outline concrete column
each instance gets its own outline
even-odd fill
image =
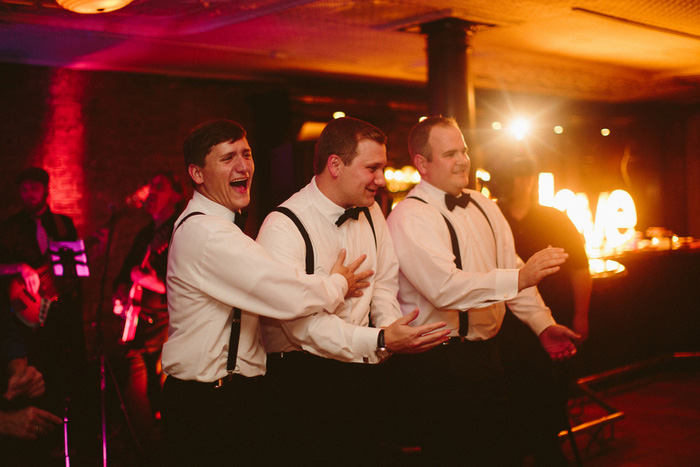
[[[472,161],[472,170],[482,164],[475,137],[475,106],[473,77],[471,61],[472,53],[470,42],[477,24],[454,18],[446,18],[421,25],[421,32],[426,35],[427,42],[429,111],[431,115],[439,115],[455,118],[464,133],[467,144],[470,148],[470,157]]]

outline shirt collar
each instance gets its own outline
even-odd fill
[[[224,206],[211,200],[197,191],[195,190],[191,201],[188,207],[192,208],[187,210],[191,212],[196,211],[200,211],[226,219],[233,222],[236,214]]]
[[[330,223],[335,224],[336,220],[345,212],[345,208],[338,205],[325,196],[318,187],[316,183],[316,176],[310,181],[310,192],[314,204],[324,218],[326,218]]]
[[[425,180],[421,180],[417,188],[431,198],[442,208],[447,209],[445,202],[445,198],[446,192],[432,185]]]

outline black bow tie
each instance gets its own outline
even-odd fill
[[[336,224],[339,227],[347,220],[351,218],[354,220],[358,219],[361,212],[365,212],[366,216],[369,216],[369,209],[366,207],[355,207],[346,209],[344,213],[337,219]]]
[[[234,222],[234,224],[240,228],[242,232],[243,231],[245,230],[245,224],[248,213],[247,211],[241,211],[235,213]]]
[[[452,195],[448,194],[445,195],[445,203],[447,208],[451,211],[456,207],[454,206],[459,206],[465,209],[471,200],[470,194],[464,192],[460,197],[456,197]]]

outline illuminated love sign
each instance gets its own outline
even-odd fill
[[[623,190],[615,190],[610,193],[604,192],[599,195],[594,222],[587,195],[583,193],[575,193],[565,188],[554,194],[553,174],[549,173],[541,173],[539,179],[539,203],[546,206],[552,206],[562,211],[566,212],[576,227],[584,236],[589,254],[596,250],[600,251],[612,249],[622,245],[634,236],[637,222],[637,216],[635,204],[630,194]]]

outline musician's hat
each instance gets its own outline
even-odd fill
[[[37,167],[30,167],[23,170],[18,176],[15,183],[20,184],[27,180],[31,180],[36,181],[42,183],[46,187],[48,187],[49,181],[49,175],[46,171],[41,168]]]

